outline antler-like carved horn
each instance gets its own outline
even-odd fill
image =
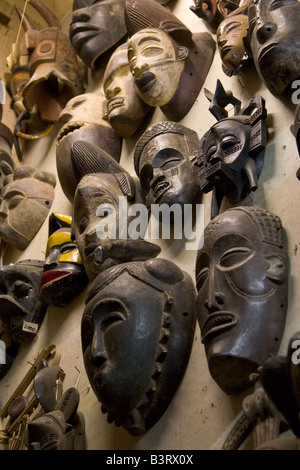
[[[24,29],[25,32],[36,29],[35,25],[34,24],[30,18],[25,14],[24,13],[24,18],[23,15],[23,11],[16,5],[14,5],[15,8],[17,12],[18,16],[20,20],[21,21],[23,16],[23,19],[22,25]]]
[[[56,27],[60,28],[61,26],[59,18],[57,16],[52,9],[43,3],[39,1],[35,0],[29,0],[29,2],[40,14],[44,20],[45,20],[49,27]]]

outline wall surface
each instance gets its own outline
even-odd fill
[[[80,324],[86,291],[65,308],[49,308],[45,319],[33,342],[29,345],[22,347],[11,369],[0,384],[0,398],[3,405],[23,377],[29,365],[40,351],[53,343],[61,348],[61,366],[65,373],[64,388],[78,384],[80,395],[80,409],[85,415],[88,450],[146,450],[150,449],[165,450],[202,450],[219,449],[241,410],[242,401],[249,391],[233,396],[226,395],[213,380],[209,373],[198,325],[196,331],[190,362],[182,383],[172,402],[162,418],[147,434],[139,438],[132,437],[124,430],[108,423],[89,384],[82,360],[80,336]],[[217,50],[204,86],[214,92],[217,78],[221,80],[225,89],[231,89],[234,95],[245,104],[255,92],[265,97],[268,113],[268,125],[269,133],[264,166],[259,182],[258,190],[244,201],[244,205],[255,205],[276,213],[281,219],[285,229],[290,261],[289,300],[287,324],[280,350],[284,355],[290,336],[300,328],[299,305],[300,301],[300,290],[296,287],[300,277],[299,259],[300,255],[300,224],[298,215],[299,209],[300,183],[295,176],[300,162],[295,141],[290,129],[294,119],[294,104],[280,101],[272,96],[260,81],[255,71],[230,78],[223,73]],[[25,162],[41,169],[56,172],[55,144],[60,125],[56,125],[52,133],[43,139],[27,145],[25,149]],[[182,124],[195,130],[200,137],[216,122],[208,109],[208,102],[202,89],[196,102],[186,117],[182,120]],[[19,23],[13,7],[13,2],[23,6],[25,2],[1,0],[0,10],[12,18],[7,28],[1,26],[0,70],[2,77],[5,71],[5,59],[15,38]],[[174,261],[194,279],[196,252],[185,250],[183,241],[159,241],[162,251],[160,256]],[[48,233],[48,218],[25,252],[9,249],[5,258],[5,264],[28,258],[44,259]],[[173,0],[167,5],[193,32],[208,31],[202,21],[188,9],[193,0]],[[50,212],[72,214],[72,207],[62,191],[58,179],[55,191],[55,199]],[[132,156],[135,143],[139,134],[123,141],[121,163],[134,176]],[[66,31],[70,17],[71,1],[53,1],[46,2],[61,15]],[[102,91],[103,66],[99,71],[88,74],[87,91]],[[15,116],[9,108],[9,97],[3,111],[3,121],[13,129]],[[205,224],[209,223],[211,194],[203,196],[202,202],[205,206]],[[156,109],[149,125],[166,119],[160,110]]]

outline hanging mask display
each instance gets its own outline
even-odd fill
[[[198,295],[197,302],[197,311],[202,341],[204,345],[210,373],[222,390],[229,394],[238,392],[251,384],[250,375],[257,372],[257,368],[265,362],[270,355],[277,355],[284,329],[287,310],[288,276],[288,264],[287,253],[283,245],[283,229],[279,217],[265,210],[254,207],[237,207],[228,210],[214,218],[205,229],[203,247],[197,252],[196,273]]]
[[[151,259],[144,262],[132,262],[113,267],[98,275],[89,289],[82,321],[82,346],[85,368],[92,388],[102,406],[102,411],[107,414],[108,422],[124,427],[130,434],[141,435],[150,429],[161,417],[169,405],[182,380],[188,363],[193,341],[195,328],[195,289],[192,279],[172,262],[164,259]]]

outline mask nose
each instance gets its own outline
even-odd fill
[[[72,23],[81,22],[87,22],[90,20],[91,16],[88,10],[89,9],[83,8],[74,12],[73,16],[72,17]]]
[[[224,309],[225,297],[223,293],[221,292],[218,280],[218,278],[214,269],[211,269],[208,286],[207,298],[204,303],[205,307],[209,313],[213,313]]]
[[[277,26],[275,24],[271,23],[266,23],[258,28],[257,33],[257,39],[260,44],[264,44],[276,31],[277,30]]]
[[[107,99],[108,99],[112,98],[116,96],[121,92],[121,88],[112,84],[105,90],[105,93]]]
[[[91,351],[92,360],[92,364],[97,367],[100,367],[105,363],[108,358],[105,349],[104,344],[101,333],[95,332],[92,342]]]

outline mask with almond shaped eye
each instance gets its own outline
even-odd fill
[[[22,165],[15,170],[13,174],[8,176],[4,182],[4,186],[1,192],[0,217],[0,236],[7,244],[20,250],[24,250],[32,240],[41,227],[50,210],[54,197],[55,175],[46,171],[39,171],[28,165]]]
[[[40,292],[41,300],[46,304],[62,307],[68,304],[81,293],[88,283],[88,279],[83,266],[76,242],[71,239],[71,229],[72,217],[62,214],[52,214],[49,218],[49,237],[46,250],[46,256],[40,288]]]
[[[2,327],[14,342],[21,342],[33,339],[39,328],[44,318],[47,308],[46,304],[42,303],[39,296],[39,289],[43,268],[44,262],[37,260],[26,260],[5,266],[0,269],[0,315]]]
[[[82,320],[82,347],[86,371],[91,385],[109,422],[125,428],[133,435],[141,435],[151,428],[161,417],[169,405],[183,378],[188,362],[192,346],[195,328],[195,289],[192,279],[172,262],[164,259],[154,259],[143,262],[129,262],[109,269],[98,275],[90,287]]]
[[[105,95],[99,92],[97,93],[87,93],[78,96],[70,100],[59,116],[59,122],[63,123],[57,137],[56,154],[56,161],[58,176],[64,193],[71,203],[73,201],[74,195],[78,181],[77,181],[73,171],[71,153],[72,145],[77,141],[85,141],[102,149],[110,155],[115,160],[119,162],[121,154],[122,139],[114,130],[107,121],[103,119],[103,108],[105,100]],[[90,173],[95,172],[90,168]]]
[[[228,394],[235,393],[252,384],[250,374],[257,372],[257,368],[265,362],[270,355],[277,355],[284,329],[287,309],[288,277],[287,253],[283,245],[283,229],[279,217],[265,210],[253,207],[236,207],[228,210],[214,218],[205,229],[203,247],[197,252],[196,273],[198,295],[197,302],[197,311],[202,340],[205,348],[210,373],[219,386]]]
[[[104,52],[111,48],[126,35],[126,30],[124,16],[124,0],[75,0],[73,4],[73,15],[70,27],[69,34],[71,42],[76,52],[86,65],[91,68],[96,68],[98,64],[98,60]]]
[[[195,163],[198,152],[199,139],[196,132],[178,123],[166,121],[154,125],[143,134],[138,141],[135,147],[134,156],[135,170],[141,182],[141,186],[144,192],[145,203],[148,208],[153,204],[179,204],[183,206],[186,204],[191,204],[200,190]]]
[[[219,213],[224,196],[232,206],[239,203],[251,192],[257,190],[257,182],[263,167],[265,147],[267,138],[265,101],[259,96],[252,97],[248,104],[242,110],[240,101],[235,98],[230,91],[225,91],[219,79],[214,96],[205,89],[206,96],[211,102],[210,111],[219,121],[200,139],[198,163],[200,187],[205,194],[213,190],[211,209],[211,219]],[[234,115],[230,118],[225,108],[229,104],[234,105]]]
[[[300,67],[299,60],[295,60],[300,55],[300,35],[298,18],[300,13],[300,4],[298,0],[249,0],[249,8],[248,6],[249,20],[250,44],[256,68],[261,78],[268,89],[273,95],[279,97],[285,92],[290,93],[292,83],[300,77]]]

